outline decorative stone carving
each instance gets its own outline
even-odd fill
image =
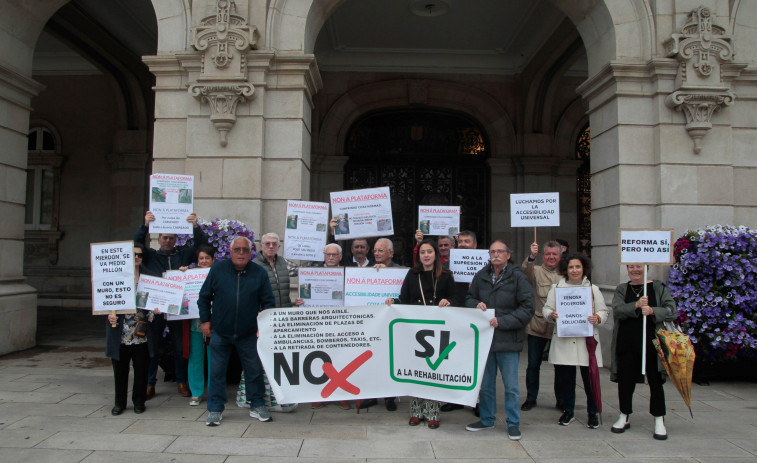
[[[734,56],[731,37],[727,35],[724,27],[713,23],[711,9],[701,6],[691,12],[685,25],[665,43],[667,56],[677,58],[680,62],[679,70],[676,79],[676,90],[665,99],[668,106],[684,113],[687,131],[694,142],[693,151],[698,154],[701,150],[701,140],[712,127],[711,119],[714,112],[733,103],[735,96],[723,82],[721,71],[723,64],[732,61]]]
[[[247,79],[246,52],[256,46],[258,33],[256,26],[248,24],[247,19],[237,13],[237,0],[216,0],[216,13],[202,19],[194,29],[192,45],[197,51],[203,52],[200,76],[195,84],[189,85],[189,94],[210,106],[211,112],[210,120],[219,132],[221,146],[226,146],[228,141],[227,135],[235,123],[237,104],[255,97],[254,87]]]

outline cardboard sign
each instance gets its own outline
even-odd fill
[[[453,275],[456,283],[470,283],[477,272],[481,270],[485,265],[489,263],[489,251],[485,249],[450,249],[450,255],[449,268]]]
[[[419,219],[418,228],[424,235],[431,236],[454,236],[458,233],[460,225],[460,214],[461,210],[460,206],[419,206]]]
[[[180,281],[184,283],[184,292],[181,306],[178,313],[168,313],[167,320],[195,319],[199,319],[199,309],[197,303],[199,296],[199,292],[211,268],[195,268],[183,272],[179,270],[174,270],[165,272],[165,278],[174,281]]]
[[[394,234],[390,196],[390,191],[388,187],[382,187],[369,189],[334,192],[330,192],[332,215],[338,222],[335,232],[335,239],[339,240],[378,236],[389,236]]]
[[[673,229],[619,229],[619,261],[620,265],[636,264],[659,265],[671,265],[675,263],[673,251]]]
[[[329,219],[329,203],[289,200],[287,203],[285,236],[284,241],[284,258],[305,260],[321,262],[324,260],[323,251],[326,244],[326,238]]]
[[[558,337],[584,337],[593,336],[594,331],[593,326],[587,319],[593,312],[593,297],[592,288],[590,287],[565,287],[555,288],[555,304],[558,317],[555,321],[557,325],[557,333]]]
[[[193,185],[194,177],[190,175],[174,174],[152,174],[150,178],[150,194],[149,207],[156,219],[149,224],[149,233],[193,234],[193,224],[185,220],[193,211]]]
[[[344,306],[344,291],[345,271],[344,267],[323,267],[319,268],[315,267],[300,267],[298,274],[299,288],[298,296],[305,301],[302,307],[311,307]]]
[[[136,313],[135,294],[135,270],[133,246],[133,241],[121,242],[90,243],[91,257],[92,306],[92,314],[109,315],[113,310],[118,314]]]
[[[180,315],[184,292],[184,282],[171,280],[145,275],[140,275],[139,281],[137,287],[136,304],[138,309],[153,311],[158,308],[162,313],[176,315]]]
[[[510,194],[511,223],[511,227],[533,227],[556,226],[560,226],[560,216],[559,193],[553,193]]]
[[[372,268],[346,267],[345,272],[345,305],[351,306],[379,305],[384,306],[387,298],[395,298],[399,296],[400,290],[409,269],[393,267],[387,268]]]

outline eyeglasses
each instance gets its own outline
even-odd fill
[[[134,253],[134,256],[138,258],[142,258],[143,257],[143,253]]]
[[[251,249],[248,247],[234,247],[236,248],[232,248],[232,252],[239,254],[246,254],[251,252]]]
[[[327,257],[337,257],[341,254],[339,253],[325,253],[323,254]]]
[[[509,251],[505,250],[490,250],[489,253],[492,255],[505,254]]]
[[[279,243],[277,242],[265,242],[261,244],[266,247],[278,247],[279,245]]]

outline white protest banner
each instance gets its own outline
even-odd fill
[[[408,269],[392,267],[388,268],[373,268],[345,267],[345,300],[344,305],[349,306],[378,305],[385,305],[386,298],[394,298],[398,297]]]
[[[588,318],[593,312],[593,297],[592,288],[590,287],[577,287],[571,288],[567,287],[555,288],[555,304],[558,317],[555,321],[557,326],[557,333],[558,337],[584,337],[593,336],[593,325],[589,323]]]
[[[140,275],[137,287],[136,302],[137,308],[152,311],[159,309],[162,313],[176,315],[180,313],[184,292],[185,282],[171,280],[145,275]]]
[[[458,233],[460,225],[460,214],[461,210],[460,206],[419,206],[419,222],[418,229],[425,235],[448,236],[453,236]]]
[[[152,174],[150,178],[150,197],[149,206],[150,210],[155,216],[156,220],[150,222],[149,229],[150,233],[192,234],[194,225],[186,220],[193,211],[193,183],[194,177],[190,175],[174,174]]]
[[[344,267],[319,268],[311,267],[300,267],[298,272],[299,284],[299,295],[304,301],[303,307],[344,306],[344,278],[345,272]]]
[[[396,304],[389,307],[364,306],[360,307],[282,308],[264,310],[257,319],[260,332],[257,350],[278,403],[293,403],[348,400],[379,397],[410,396],[474,406],[476,402],[493,334],[489,321],[493,316],[493,309],[485,311],[452,307],[445,308],[401,305]]]
[[[449,268],[453,275],[456,283],[468,283],[472,282],[474,275],[486,265],[489,261],[489,255],[488,250],[482,249],[450,249],[450,255]]]
[[[179,281],[184,283],[184,291],[180,309],[177,315],[170,313],[166,318],[169,320],[195,319],[199,318],[199,309],[197,303],[199,296],[199,292],[209,272],[210,268],[195,268],[183,272],[178,270],[173,270],[165,272],[165,278],[174,281]]]
[[[323,251],[326,244],[326,236],[329,219],[329,203],[289,200],[287,203],[285,236],[284,241],[284,259],[298,259],[322,262],[324,260]]]
[[[673,251],[673,229],[619,229],[619,260],[621,265],[634,264],[665,265],[671,265],[675,263]]]
[[[559,192],[548,193],[510,194],[511,223],[511,227],[531,227],[560,226]]]
[[[385,236],[394,235],[389,187],[376,188],[335,192],[330,192],[332,215],[338,222],[335,231],[335,236],[337,240],[351,239],[361,237]]]
[[[90,243],[91,257],[92,304],[92,314],[108,315],[114,310],[117,314],[136,313],[135,298],[135,272],[133,246],[132,240],[124,242]]]

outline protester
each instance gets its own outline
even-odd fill
[[[284,258],[277,255],[280,245],[280,241],[279,236],[275,233],[267,233],[261,237],[261,251],[258,256],[254,259],[254,262],[264,268],[267,272],[276,302],[275,307],[289,307],[302,305],[303,299],[297,299],[293,305],[290,295],[290,275],[287,266],[287,262]]]
[[[520,440],[522,436],[520,427],[518,372],[519,358],[525,336],[525,328],[534,314],[534,305],[532,289],[520,267],[511,262],[511,251],[503,241],[494,241],[489,248],[490,262],[474,276],[466,300],[466,306],[484,310],[490,308],[495,310],[495,315],[490,321],[490,325],[495,328],[491,346],[487,359],[479,397],[480,403],[480,420],[467,426],[468,431],[478,431],[493,428],[496,414],[496,388],[497,368],[501,372],[505,391],[505,410],[507,415],[508,437],[512,440]]]
[[[454,297],[454,282],[451,272],[443,267],[436,244],[432,241],[425,240],[420,244],[418,260],[403,282],[398,299],[387,298],[386,304],[390,305],[395,302],[403,304],[445,307],[458,304]],[[440,402],[418,398],[413,398],[410,405],[410,413],[409,426],[416,426],[424,420],[428,420],[428,429],[437,429],[440,425],[438,417],[440,409]]]
[[[561,254],[559,242],[549,241],[543,245],[542,260],[542,265],[534,265],[540,246],[535,242],[531,244],[530,253],[521,266],[534,290],[535,310],[534,316],[526,328],[528,348],[528,363],[526,375],[527,399],[521,406],[521,410],[527,411],[536,406],[540,379],[540,368],[545,350],[552,336],[553,327],[543,318],[542,310],[552,285],[557,283],[561,277],[558,270]],[[557,387],[555,382],[554,389],[557,397]],[[561,408],[559,402],[557,408]]]
[[[260,311],[275,306],[275,299],[266,271],[251,261],[252,243],[247,237],[237,236],[231,240],[231,259],[220,261],[213,265],[200,291],[198,303],[202,333],[210,337],[211,367],[208,390],[208,414],[206,426],[219,426],[227,399],[226,390],[226,373],[232,347],[236,348],[245,374],[247,398],[250,403],[250,416],[264,422],[272,419],[265,405],[264,394],[263,368],[257,353],[257,316]]]
[[[445,266],[445,268],[449,268],[450,250],[455,248],[455,241],[453,237],[444,235],[437,238],[437,246],[439,250],[440,259]],[[414,237],[416,241],[413,251],[413,265],[416,261],[420,244],[425,238],[423,233],[419,228],[415,233]]]
[[[145,410],[148,366],[151,354],[152,342],[152,337],[147,325],[153,320],[153,312],[137,309],[136,313],[121,315],[109,314],[107,318],[108,322],[106,333],[106,356],[111,358],[114,376],[115,394],[115,404],[111,411],[112,416],[120,415],[126,407],[130,366],[133,364],[134,374],[132,389],[132,401],[135,414],[142,414]],[[146,248],[141,244],[135,242],[134,247],[135,279],[135,287],[144,268],[142,263]]]
[[[599,425],[598,408],[594,399],[589,376],[589,355],[584,337],[558,337],[555,325],[549,355],[549,362],[555,365],[555,380],[558,394],[557,401],[563,404],[564,410],[558,421],[559,425],[568,426],[574,419],[576,376],[576,366],[579,366],[586,394],[588,416],[587,427],[596,429]],[[586,318],[595,327],[593,336],[597,343],[595,351],[598,368],[602,366],[602,360],[600,339],[597,327],[607,321],[608,313],[602,293],[596,285],[592,285],[586,276],[591,270],[591,262],[585,255],[571,252],[560,261],[559,269],[563,277],[550,291],[542,311],[543,318],[553,323],[561,316],[556,309],[555,288],[584,287],[591,287],[593,296],[593,313]]]
[[[400,267],[399,265],[393,262],[394,250],[392,241],[387,238],[379,238],[374,245],[374,251],[373,249],[375,263],[374,267],[378,268],[387,267]]]
[[[372,267],[375,263],[368,255],[370,250],[370,246],[365,238],[355,238],[347,250],[346,248],[341,261],[341,266],[348,267]],[[329,227],[330,232],[328,237],[329,243],[336,243],[334,232],[338,224],[338,220],[332,217]]]
[[[207,244],[207,237],[198,224],[198,217],[194,212],[189,215],[186,220],[193,224],[194,245],[181,249],[176,249],[176,235],[163,233],[158,236],[159,249],[155,250],[147,247],[146,240],[149,229],[149,224],[156,219],[152,211],[147,211],[142,225],[135,232],[134,241],[145,246],[146,252],[146,267],[144,274],[161,277],[167,270],[177,270],[194,262],[197,254],[197,247],[203,244]],[[174,374],[179,394],[185,397],[189,397],[191,393],[187,384],[188,374],[187,370],[188,366],[187,360],[183,355],[182,343],[183,331],[182,320],[168,322],[168,326],[172,333],[175,369]],[[157,315],[151,326],[153,336],[156,341],[155,354],[151,360],[148,374],[147,401],[155,395],[155,389],[159,359],[158,353],[160,349],[166,323],[163,315]]]
[[[189,403],[190,406],[197,406],[201,403],[205,385],[205,375],[204,368],[206,357],[206,350],[208,362],[210,361],[209,348],[206,348],[206,338],[201,329],[199,319],[183,320],[183,335],[184,351],[186,354],[188,348],[188,374],[189,386],[192,396]],[[215,262],[215,249],[209,245],[203,244],[198,247],[197,268],[210,268]],[[180,270],[185,271],[190,267],[181,267]]]
[[[620,416],[610,429],[614,433],[622,433],[630,427],[630,415],[633,411],[632,400],[636,383],[644,383],[644,377],[641,373],[642,354],[642,338],[646,346],[646,376],[650,391],[650,401],[649,412],[654,418],[654,426],[653,437],[658,440],[667,440],[667,433],[664,423],[666,411],[662,374],[665,370],[652,342],[658,329],[663,328],[664,322],[674,320],[677,312],[674,299],[665,284],[658,280],[644,280],[644,265],[627,265],[627,271],[630,281],[617,286],[612,303],[614,322],[612,344],[612,370],[611,379],[618,382]],[[643,323],[646,323],[646,334],[642,337]],[[647,295],[643,296],[645,285]]]

